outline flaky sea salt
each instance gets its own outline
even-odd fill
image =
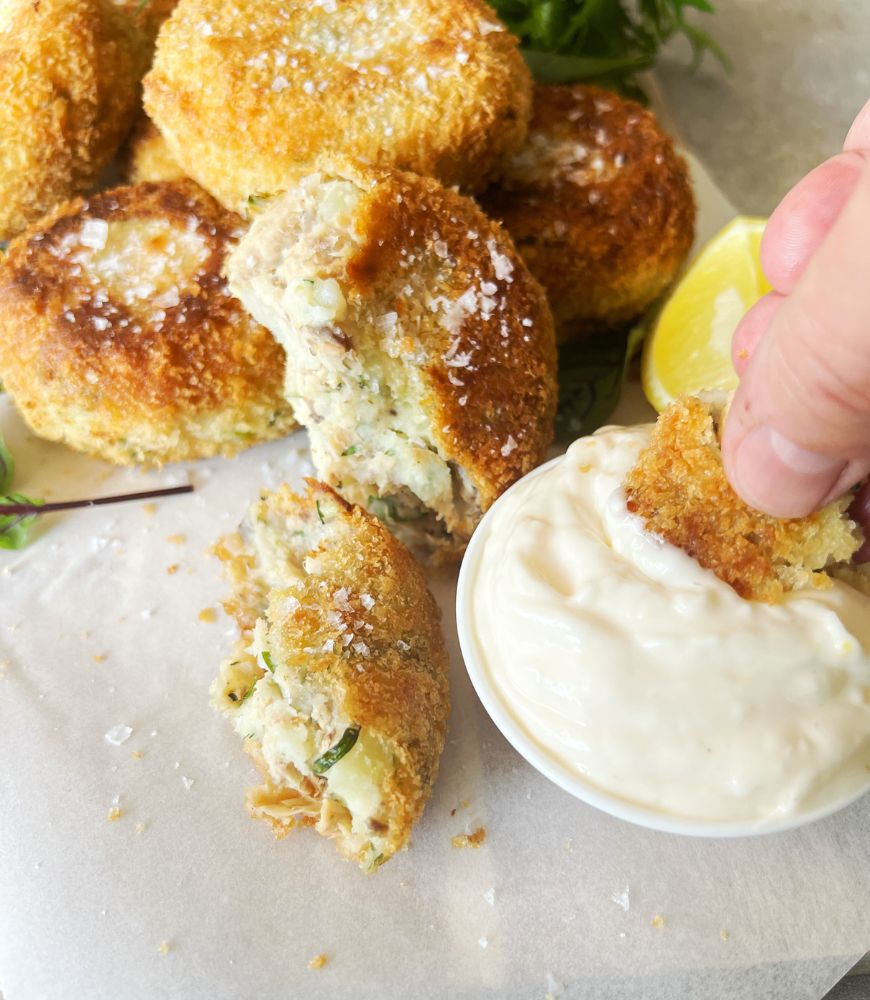
[[[626,912],[628,912],[630,908],[630,890],[627,885],[621,891],[613,894],[611,898],[618,906]]]
[[[104,739],[113,746],[120,746],[129,739],[133,731],[131,727],[122,724],[118,724],[109,729],[105,734]]]

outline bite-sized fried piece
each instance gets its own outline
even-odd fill
[[[449,714],[448,660],[440,628],[440,612],[411,553],[373,516],[346,503],[328,487],[309,479],[306,496],[295,496],[286,486],[275,493],[264,493],[251,509],[244,530],[247,542],[236,536],[218,545],[217,553],[227,561],[236,592],[226,605],[239,624],[242,635],[212,688],[213,704],[231,720],[266,781],[248,794],[250,814],[268,820],[279,837],[298,825],[315,825],[318,832],[335,839],[341,852],[369,872],[406,846],[435,782]]]
[[[236,452],[252,444],[286,434],[296,425],[282,394],[284,354],[266,329],[254,322],[228,291],[223,272],[225,259],[246,226],[189,180],[121,188],[67,204],[12,242],[0,261],[0,378],[35,434],[118,463],[160,463]]]
[[[478,189],[494,174],[503,155],[517,149],[524,139],[531,101],[530,75],[513,39],[482,0],[379,0],[347,0],[313,3],[308,0],[243,0],[229,5],[218,0],[182,0],[161,31],[153,67],[145,81],[145,105],[183,169],[229,208],[243,212],[250,196],[281,193],[300,172],[309,172],[327,156],[335,154],[439,177],[443,182]]]
[[[186,176],[172,155],[165,140],[155,125],[143,112],[128,140],[125,149],[125,175],[128,183],[169,181],[181,179]]]
[[[11,238],[56,205],[91,187],[114,155],[135,117],[139,99],[139,81],[144,69],[143,52],[131,25],[109,0],[5,0],[0,7],[0,241]]]
[[[777,519],[753,509],[738,497],[725,476],[719,442],[721,407],[694,397],[683,397],[659,415],[650,443],[625,481],[628,510],[642,517],[648,529],[668,542],[679,547],[734,588],[742,597],[774,603],[785,591],[809,586],[830,587],[829,572],[848,562],[863,542],[859,528],[846,514],[851,497],[844,497],[803,519]]]
[[[483,510],[509,485],[541,461],[552,438],[556,397],[555,344],[551,318],[543,292],[528,272],[504,230],[486,218],[474,202],[430,179],[396,171],[336,166],[331,172],[312,174],[264,207],[228,263],[229,286],[254,316],[274,333],[288,354],[286,393],[300,422],[308,429],[317,476],[386,520],[404,540],[440,557],[461,553]]]
[[[650,111],[618,95],[590,85],[536,86],[528,137],[522,149],[507,160],[503,178],[480,198],[485,210],[506,225],[530,269],[547,291],[561,341],[616,327],[640,316],[671,282],[693,243],[695,208],[687,167]]]

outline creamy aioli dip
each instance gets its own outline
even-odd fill
[[[870,598],[837,581],[831,589],[791,592],[776,606],[746,600],[680,550],[645,531],[641,520],[627,511],[621,484],[650,435],[650,427],[608,428],[574,443],[565,456],[524,480],[503,497],[481,525],[467,573],[468,628],[483,670],[507,711],[542,753],[593,787],[633,804],[683,819],[718,822],[761,822],[815,811],[870,784]]]

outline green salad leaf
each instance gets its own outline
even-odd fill
[[[643,321],[637,324],[562,344],[559,348],[559,404],[556,421],[556,435],[558,440],[569,441],[590,433],[603,425],[613,411],[621,395],[629,365],[642,343],[646,330],[646,325]]]
[[[6,444],[2,434],[0,434],[0,493],[5,493],[11,485],[14,475],[15,465],[14,460]]]
[[[6,513],[0,514],[0,549],[20,549],[26,544],[29,527],[36,518],[37,513]],[[32,499],[18,493],[10,493],[0,497],[0,505],[5,506],[23,505],[31,508],[41,505],[42,501]]]
[[[713,15],[715,6],[708,0],[491,0],[499,16],[520,39],[523,51],[536,79],[545,83],[565,83],[587,80],[640,96],[636,80],[638,73],[651,67],[661,47],[673,36],[680,34],[687,38],[692,47],[695,66],[709,50],[727,69],[730,65],[725,53],[710,35],[687,17],[688,10]]]

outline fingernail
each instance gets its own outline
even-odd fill
[[[803,517],[815,510],[833,487],[847,463],[802,448],[770,427],[754,427],[738,446],[732,465],[733,482],[737,491],[746,502],[757,509],[777,517]]]

